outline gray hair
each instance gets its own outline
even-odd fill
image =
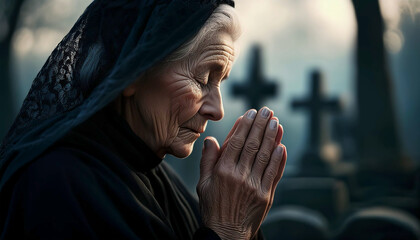
[[[237,40],[241,33],[239,19],[234,8],[226,4],[222,4],[217,7],[196,36],[182,45],[165,59],[164,62],[171,62],[183,60],[188,57],[198,49],[202,43],[203,43],[211,36],[220,31],[224,31],[231,35],[233,41]],[[86,95],[92,89],[97,82],[96,76],[98,71],[101,66],[101,59],[104,53],[104,47],[100,40],[90,48],[85,60],[84,61],[80,71],[80,78],[82,90]],[[154,69],[153,67],[147,71]]]
[[[80,82],[82,91],[86,94],[90,91],[96,81],[96,74],[100,67],[100,61],[104,52],[104,48],[101,42],[97,42],[90,47],[87,55],[85,61],[84,61],[80,71]]]
[[[166,62],[172,62],[182,60],[186,58],[196,51],[201,45],[204,42],[211,36],[215,33],[220,31],[224,31],[231,35],[233,41],[237,40],[241,34],[241,30],[239,18],[234,8],[226,4],[222,4],[217,7],[201,29],[196,36],[182,45],[165,59]]]

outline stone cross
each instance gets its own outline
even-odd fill
[[[321,147],[322,142],[324,139],[324,135],[323,137],[325,131],[323,117],[323,112],[327,111],[335,113],[339,112],[341,109],[340,100],[337,98],[326,99],[325,96],[323,86],[323,80],[321,74],[319,70],[313,70],[311,77],[311,93],[309,97],[305,99],[301,100],[294,100],[292,103],[292,109],[304,109],[308,110],[310,115],[309,128],[309,147],[313,148],[313,147],[317,148]]]
[[[308,110],[310,115],[309,126],[309,137],[305,152],[302,157],[301,161],[300,175],[307,176],[329,176],[331,172],[330,164],[328,163],[330,159],[326,159],[322,151],[325,143],[327,143],[327,128],[326,123],[323,118],[325,111],[334,112],[339,112],[341,109],[341,105],[338,98],[326,99],[325,96],[323,87],[321,74],[319,70],[314,70],[311,77],[311,93],[308,98],[301,100],[294,100],[292,103],[292,108],[297,109],[303,109]]]
[[[257,110],[263,106],[263,102],[265,98],[276,96],[277,86],[274,82],[267,82],[263,75],[262,70],[262,51],[260,45],[254,45],[252,49],[250,62],[248,79],[246,84],[241,84],[237,83],[233,85],[232,94],[236,97],[242,96],[246,99],[248,104],[248,108],[253,108]]]

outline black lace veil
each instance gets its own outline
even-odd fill
[[[58,45],[52,53],[36,77],[16,119],[0,147],[0,200],[4,194],[6,185],[16,172],[35,158],[74,127],[81,123],[116,98],[120,92],[143,72],[166,57],[177,48],[196,34],[217,6],[222,3],[234,5],[233,1],[229,0],[95,0],[85,11],[70,31]],[[105,55],[101,57],[101,63],[94,75],[93,85],[88,86],[82,81],[80,71],[91,47],[99,43],[103,45]]]

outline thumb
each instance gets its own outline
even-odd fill
[[[219,145],[217,141],[214,137],[207,137],[204,142],[204,143],[200,165],[200,182],[204,181],[212,175],[212,172],[217,162],[218,158],[218,154],[220,149]]]

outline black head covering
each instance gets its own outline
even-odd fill
[[[87,119],[118,96],[124,88],[137,78],[143,72],[163,59],[196,34],[218,5],[224,3],[234,6],[234,2],[230,0],[95,0],[85,11],[70,31],[57,46],[35,79],[18,115],[8,134],[4,140],[0,152],[0,199],[3,194],[6,185],[17,171],[34,159],[70,130]],[[99,67],[94,75],[94,86],[85,86],[81,80],[80,71],[89,51],[100,42],[104,48],[104,54],[101,59]]]

